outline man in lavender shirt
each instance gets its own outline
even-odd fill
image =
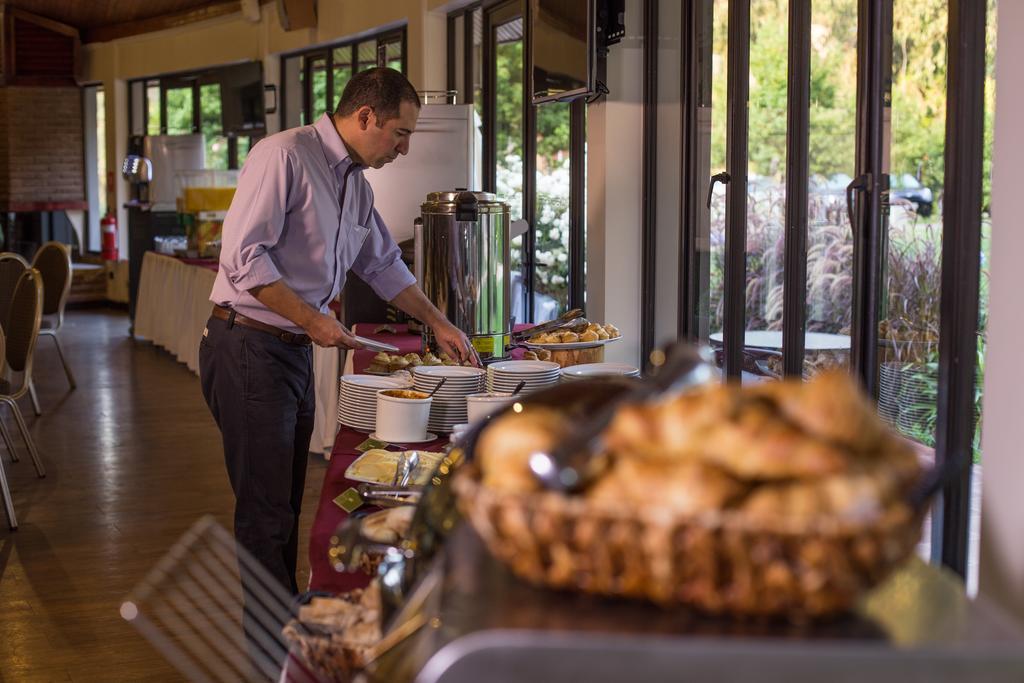
[[[200,345],[200,365],[203,394],[221,431],[228,473],[236,499],[234,527],[236,539],[287,590],[295,594],[298,526],[314,412],[311,342],[326,347],[360,348],[352,333],[328,312],[328,304],[342,289],[349,269],[363,279],[378,295],[432,327],[441,348],[454,358],[470,359],[469,342],[420,291],[374,206],[372,189],[361,173],[366,167],[379,168],[407,153],[420,111],[417,93],[400,72],[378,67],[358,73],[348,82],[334,115],[326,114],[315,123],[269,136],[252,149],[239,176],[238,188],[224,222],[220,269],[210,297],[215,306]]]

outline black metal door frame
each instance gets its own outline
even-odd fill
[[[737,381],[741,378],[745,332],[747,196],[748,149],[749,44],[750,40],[750,0],[730,0],[728,10],[727,122],[726,143],[726,170],[729,179],[726,186],[725,267],[724,281],[723,353],[723,372],[729,380]]]
[[[931,557],[965,578],[968,564],[973,440],[975,425],[974,402],[976,370],[981,236],[986,26],[986,2],[973,0],[950,0],[949,10],[946,125],[939,356],[939,384],[936,448],[936,464],[952,462],[960,466],[960,476],[946,486],[933,510]]]

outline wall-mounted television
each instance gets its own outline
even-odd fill
[[[532,35],[532,103],[569,100],[596,93],[596,65],[595,0],[530,0],[530,15]]]

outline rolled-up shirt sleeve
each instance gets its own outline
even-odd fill
[[[391,236],[377,210],[373,208],[370,225],[365,226],[369,231],[358,256],[351,269],[374,290],[377,295],[386,301],[391,301],[402,291],[415,283],[415,278],[401,259],[401,251]]]
[[[281,238],[288,209],[289,189],[292,180],[293,168],[288,150],[271,145],[257,145],[251,152],[239,176],[238,186],[224,222],[222,237],[222,254],[220,266],[237,290],[248,290],[273,283],[283,277],[273,259],[273,250]]]

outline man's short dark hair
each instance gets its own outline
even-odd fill
[[[379,125],[399,115],[401,102],[405,101],[420,106],[419,97],[412,85],[401,72],[387,67],[376,67],[356,73],[346,85],[335,112],[337,117],[347,117],[363,106],[368,106],[374,111]]]

